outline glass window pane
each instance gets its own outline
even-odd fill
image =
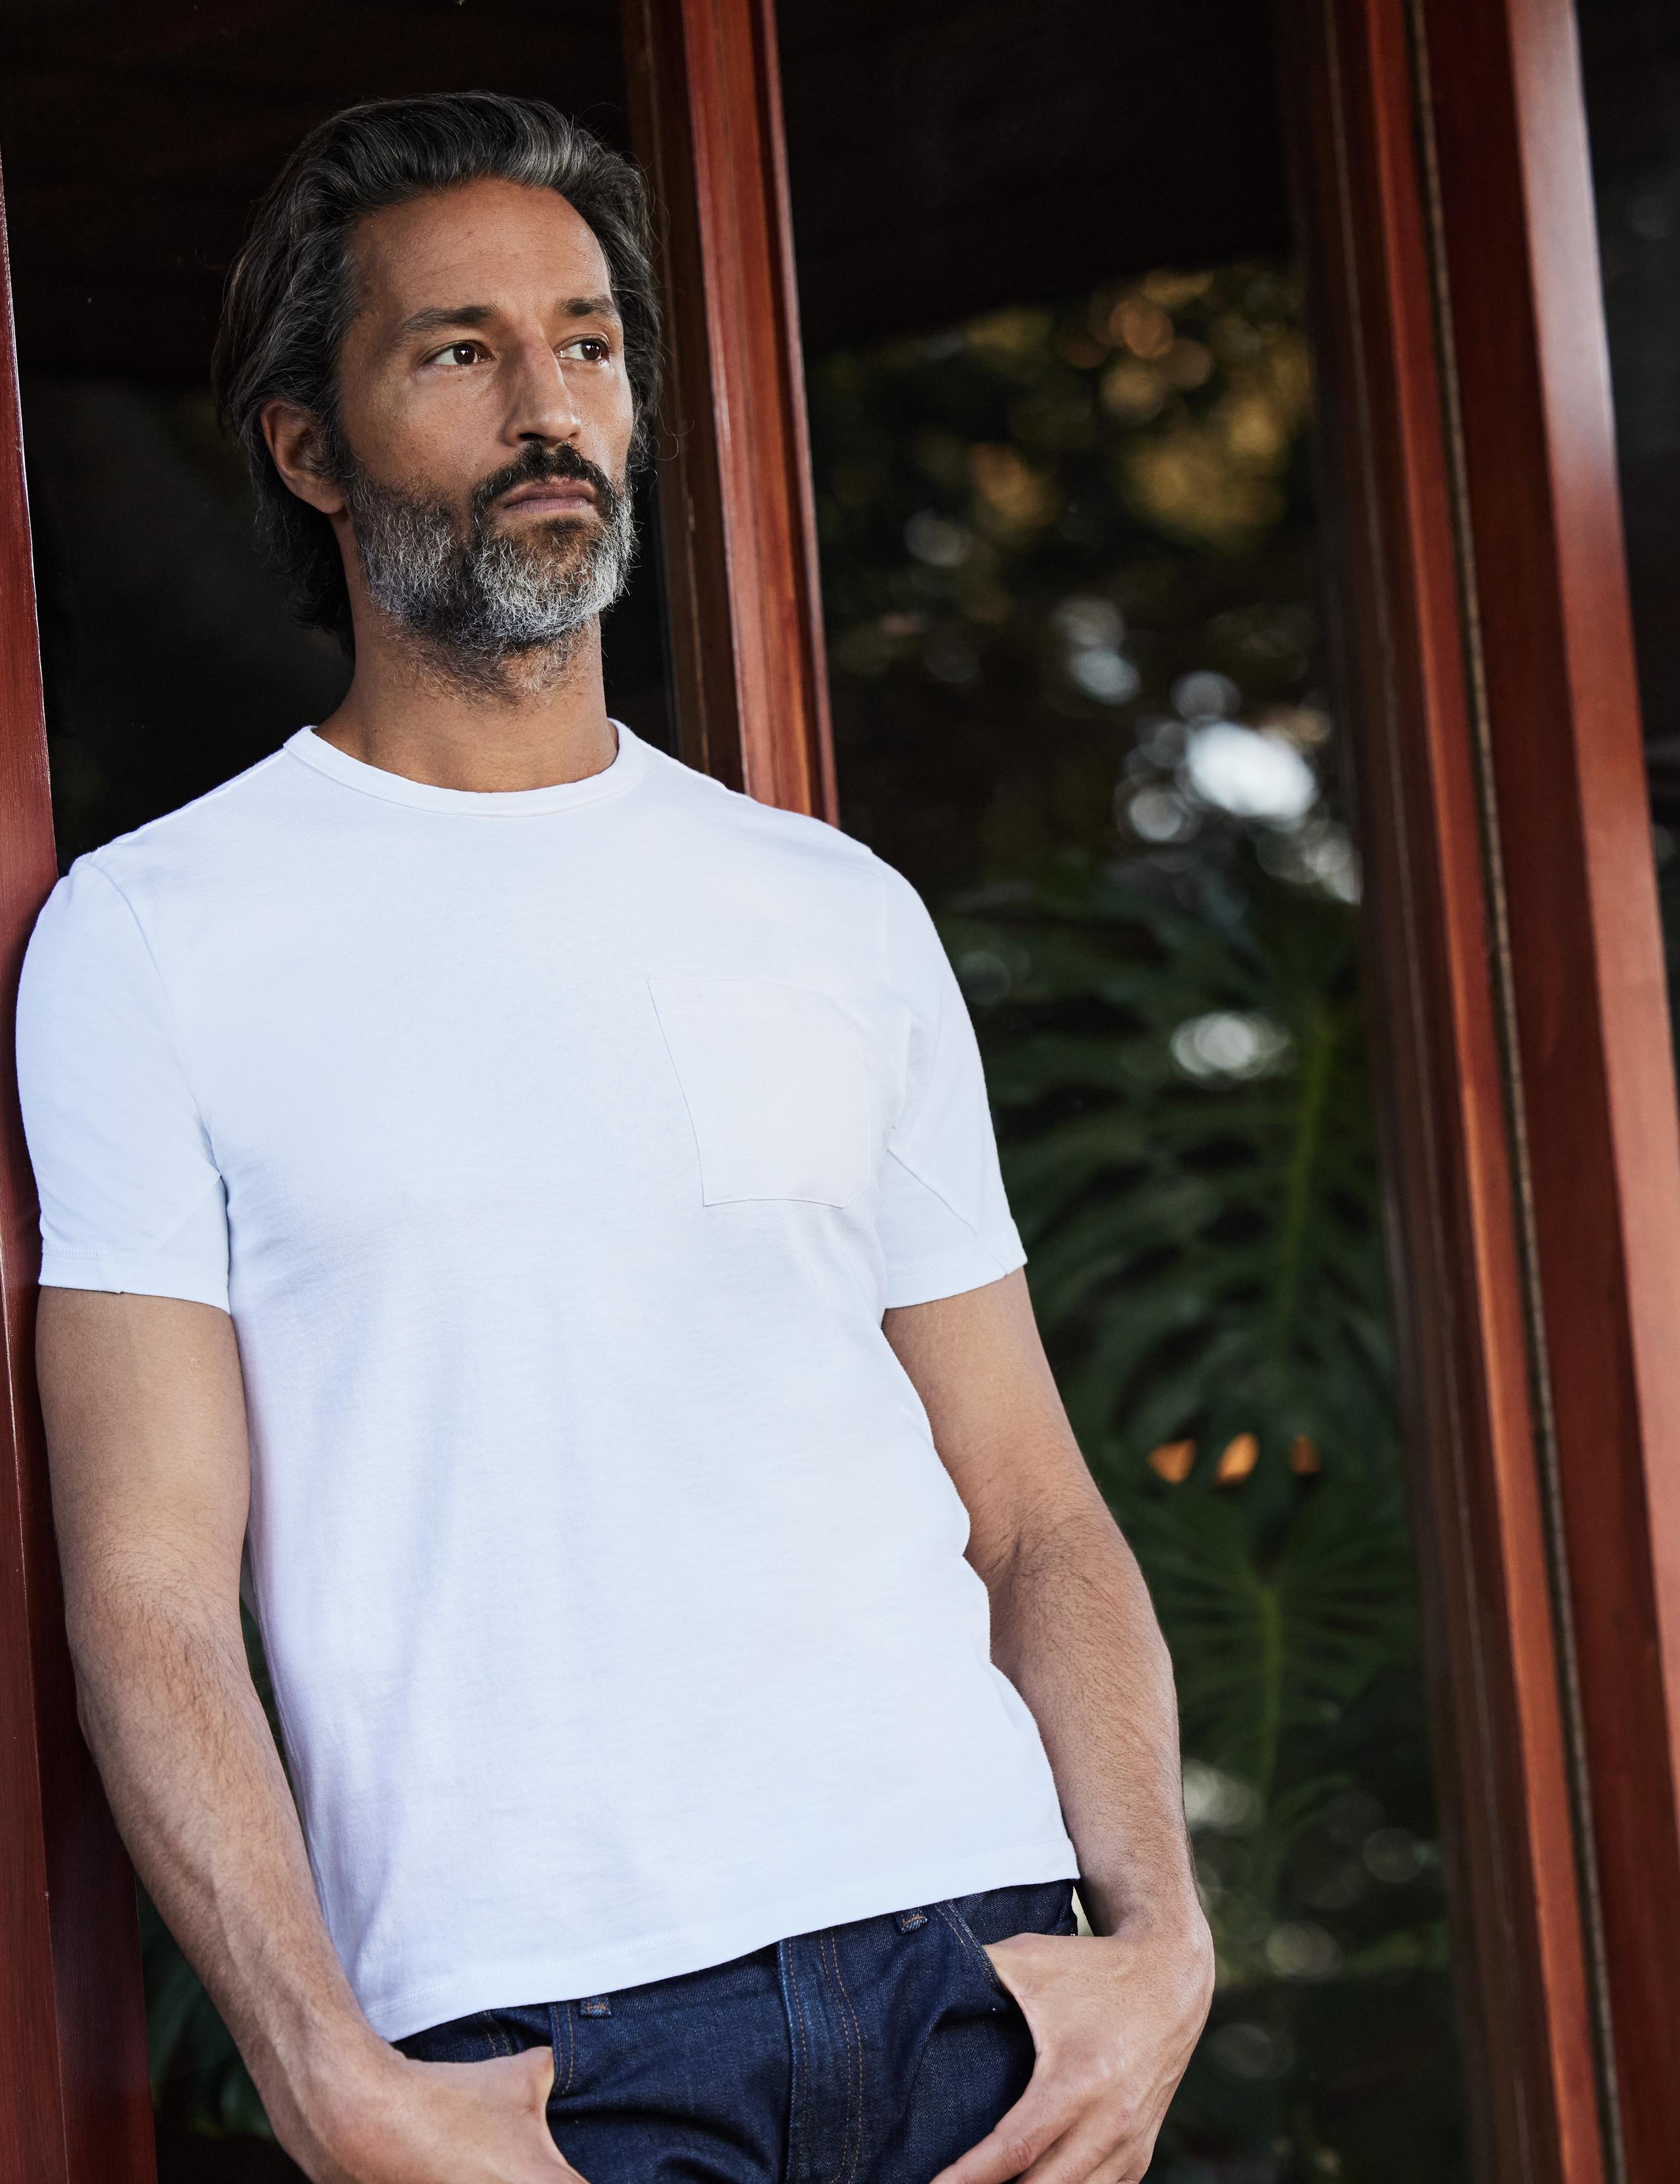
[[[1217,2001],[1150,2174],[1160,2180],[1465,2178],[1467,2164],[1410,1541],[1394,1414],[1367,1049],[1356,968],[1360,899],[1320,610],[1321,543],[1307,459],[1313,385],[1288,225],[1264,11],[1219,15],[1221,64],[1210,68],[1210,22],[1038,3],[889,26],[783,10],[784,74],[843,821],[912,878],[935,911],[976,1017],[1038,1313],[1084,1448],[1149,1578],[1176,1659],[1186,1737],[1185,1796],[1221,1962]]]

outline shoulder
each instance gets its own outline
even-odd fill
[[[299,819],[308,827],[308,816],[292,807],[309,793],[305,771],[280,749],[201,796],[79,857],[59,884],[59,891],[97,916],[92,905],[103,890],[117,896],[149,938],[176,908],[204,922],[234,915],[268,873],[297,864]]]
[[[884,870],[870,850],[826,822],[761,802],[649,746],[651,783],[657,795],[694,825],[749,850],[754,848],[807,860],[815,866],[859,872],[871,867]]]
[[[840,956],[882,985],[915,1017],[937,1021],[944,1015],[955,984],[950,962],[933,918],[915,885],[866,846],[823,821],[765,805],[664,757],[674,798],[709,834],[722,853],[713,866],[732,892],[758,894],[766,912],[784,917],[793,930],[825,936]]]
[[[213,934],[234,928],[253,889],[264,887],[263,874],[296,862],[296,828],[275,825],[289,776],[303,773],[281,750],[196,800],[77,858],[51,893],[36,922],[26,959],[25,980],[86,981],[156,975],[180,933]]]
[[[866,846],[823,820],[765,804],[657,751],[651,753],[653,801],[678,838],[692,850],[713,884],[763,894],[766,908],[828,905],[863,932],[883,916],[886,889],[900,881]]]
[[[188,803],[110,841],[75,861],[69,878],[95,875],[132,902],[173,883],[186,886],[222,867],[236,869],[249,850],[253,832],[260,833],[296,768],[283,749]]]

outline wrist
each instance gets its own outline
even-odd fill
[[[405,2059],[360,2019],[314,2031],[298,2056],[274,2066],[281,2081],[275,2099],[266,2085],[259,2087],[281,2141],[314,2176],[332,2178],[352,2170],[353,2153],[403,2068]]]
[[[1118,1922],[1121,1930],[1136,1932],[1157,1931],[1165,1938],[1198,1940],[1210,1931],[1200,1896],[1193,1884],[1169,1896],[1164,1894],[1128,1910]]]
[[[1141,1891],[1134,1886],[1126,1889],[1104,1889],[1082,1879],[1079,1891],[1094,1932],[1101,1937],[1123,1940],[1134,1946],[1154,1946],[1211,1955],[1211,1934],[1194,1880],[1187,1874],[1182,1880]]]
[[[1079,1873],[1079,1897],[1094,1933],[1143,1939],[1159,1934],[1165,1942],[1177,1936],[1192,1940],[1209,1930],[1188,1854],[1162,1859],[1155,1872],[1140,1872],[1138,1863],[1129,1863],[1117,1874]]]
[[[1130,1908],[1102,1934],[1129,1970],[1143,1962],[1167,1981],[1170,1990],[1180,1995],[1187,2011],[1204,2014],[1212,1997],[1216,1967],[1211,1930],[1199,1897],[1193,1892],[1168,1899],[1154,1898]]]

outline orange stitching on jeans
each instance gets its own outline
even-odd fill
[[[809,2096],[810,2070],[803,2001],[790,1945],[784,1960],[787,1984],[794,2001],[801,2070],[801,2103],[790,2107],[795,2150],[794,2173],[790,2184],[799,2184],[804,2172],[805,2135],[799,2108]]]
[[[493,2053],[498,2057],[511,2056],[515,2052],[510,2037],[498,2026],[492,2013],[487,2008],[477,2014],[492,2043]]]
[[[825,1981],[832,1984],[829,1958],[832,1937],[832,1930],[825,1930],[813,1935],[821,1971]],[[848,2152],[850,2133],[848,2119],[844,2121],[842,2142],[836,2166],[826,2180],[826,2184],[843,2184],[843,2172],[848,2164]],[[836,2024],[847,2047],[847,2075],[849,2079],[850,2047],[849,2036],[835,2009]]]
[[[855,2036],[857,2103],[854,2145],[841,2184],[850,2184],[860,2160],[864,2131],[864,2046],[860,2030],[841,1970],[839,1948],[836,1930],[830,1930],[827,1937],[836,1981]]]
[[[979,1969],[997,1993],[1007,1999],[1008,1992],[985,1950],[954,1908],[954,1903],[948,1902],[937,1904],[933,1907],[945,1920],[965,1950],[976,1961]]]
[[[569,2003],[551,2003],[548,2006],[551,2031],[551,2049],[554,2074],[549,2097],[550,2100],[562,2097],[570,2091],[576,2063],[576,2045]],[[561,2075],[561,2027],[565,2027],[565,2064],[564,2080]]]
[[[856,2142],[851,2163],[847,2173],[847,2184],[854,2177],[860,2162],[865,2130],[865,2045],[856,2013],[851,2003],[841,1965],[841,1952],[837,1931],[832,1939],[832,1953],[837,1981],[848,2014],[851,2018],[856,2041],[857,2110],[856,2114]]]

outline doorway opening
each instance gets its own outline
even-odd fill
[[[1466,2180],[1470,2174],[1419,1623],[1395,1407],[1371,1085],[1358,974],[1360,879],[1327,641],[1325,548],[1310,462],[1313,382],[1284,176],[1278,67],[1262,13],[1204,1],[1171,22],[1067,0],[1023,8],[948,0],[913,20],[785,14],[785,86],[842,822],[912,878],[937,916],[978,1029],[1037,1313],[1082,1446],[1145,1569],[1174,1654],[1184,1723],[1187,1806],[1221,1964],[1215,2008],[1149,2172],[1158,2184]],[[866,141],[842,125],[871,85],[887,87]]]

